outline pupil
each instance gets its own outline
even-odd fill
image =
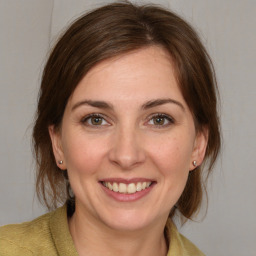
[[[92,119],[92,124],[97,125],[101,124],[102,120],[101,118],[96,117]]]
[[[164,123],[164,119],[160,117],[159,117],[155,119],[155,124],[160,125]]]

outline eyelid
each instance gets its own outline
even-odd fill
[[[171,125],[175,123],[175,119],[168,114],[162,113],[153,113],[155,114],[150,115],[147,120],[147,123],[154,118],[157,118],[158,117],[167,119],[169,123],[168,124],[160,125],[151,125],[157,128],[164,128]]]
[[[85,125],[96,128],[99,128],[103,126],[107,126],[111,125],[109,121],[108,122],[108,118],[104,115],[99,113],[91,113],[85,116],[81,119],[81,122]],[[91,118],[93,118],[94,117],[98,118],[97,117],[102,119],[106,122],[109,124],[97,125],[92,125],[87,123],[87,121]]]
[[[100,128],[103,126],[110,126],[111,124],[109,117],[108,117],[103,114],[99,113],[91,113],[81,118],[81,123],[87,126],[95,128]],[[156,128],[164,128],[169,126],[175,123],[176,122],[174,118],[168,114],[162,113],[153,113],[147,118],[146,123],[151,126],[155,127]],[[87,123],[88,120],[93,117],[97,117],[103,119],[107,124],[94,125]],[[153,118],[160,118],[158,117],[168,120],[168,124],[159,125],[153,124],[148,124]]]

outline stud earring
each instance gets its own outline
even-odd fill
[[[195,168],[197,165],[197,161],[195,159],[192,163]]]
[[[63,161],[61,160],[58,161],[59,164],[63,164]]]

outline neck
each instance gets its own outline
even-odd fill
[[[109,255],[113,256],[118,255],[128,256],[161,255],[167,255],[167,247],[164,232],[164,227],[165,223],[161,223],[157,225],[134,231],[114,230],[107,226],[103,225],[100,226],[96,224],[86,216],[81,213],[76,211],[69,221],[69,226],[72,237],[79,256],[88,255],[92,256],[97,255]]]

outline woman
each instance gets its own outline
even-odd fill
[[[213,68],[206,52],[194,30],[183,20],[171,12],[152,6],[138,6],[127,2],[107,5],[81,17],[71,25],[58,41],[49,58],[44,70],[33,134],[34,146],[37,163],[37,193],[49,209],[55,209],[60,203],[65,205],[31,222],[3,227],[1,231],[1,255],[140,255],[203,255],[196,246],[179,234],[172,220],[177,213],[184,219],[190,219],[199,210],[202,198],[202,165],[208,161],[208,175],[218,155],[220,144],[218,117],[216,107],[216,86]]]

